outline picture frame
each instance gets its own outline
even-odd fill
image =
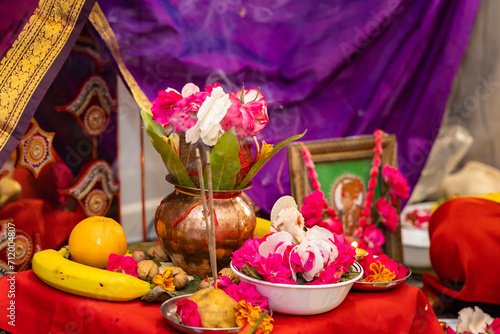
[[[312,192],[311,183],[302,153],[302,144],[308,149],[315,167],[321,187],[329,206],[334,208],[338,218],[342,221],[345,235],[351,236],[361,212],[360,207],[364,202],[372,161],[374,155],[375,139],[374,135],[363,135],[343,138],[322,140],[295,142],[288,144],[288,153],[291,193],[300,209],[304,202],[305,197]],[[401,228],[400,223],[395,233],[384,228],[385,241],[383,252],[396,261],[403,262],[403,250],[401,238]],[[381,170],[385,164],[397,168],[397,145],[396,136],[391,134],[383,134],[382,139]],[[390,201],[390,194],[385,192],[385,183],[380,172],[375,189],[373,203],[382,196]],[[398,206],[398,217],[400,212]],[[349,202],[346,198],[350,198]]]

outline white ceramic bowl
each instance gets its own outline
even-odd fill
[[[323,313],[333,309],[342,303],[355,281],[361,278],[363,274],[363,268],[356,261],[353,266],[355,271],[360,272],[357,276],[348,281],[331,284],[317,285],[298,285],[273,283],[252,278],[241,273],[235,268],[231,261],[231,268],[239,277],[241,281],[255,285],[258,292],[269,298],[269,305],[273,312],[292,315],[311,315]]]

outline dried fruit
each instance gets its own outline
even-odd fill
[[[218,274],[223,276],[227,276],[233,283],[238,284],[240,280],[239,281],[239,276],[233,272],[234,271],[229,268],[224,268],[220,270]]]
[[[188,281],[188,276],[186,272],[183,269],[179,267],[175,267],[171,273],[171,277],[173,277],[173,283],[175,287],[176,291],[177,290],[183,289],[186,285]]]
[[[146,281],[151,281],[155,275],[159,274],[158,266],[151,260],[143,260],[138,263],[138,267],[137,272],[139,278]]]
[[[148,253],[149,256],[153,257],[159,262],[166,262],[170,260],[170,259],[167,252],[163,246],[164,245],[158,244],[149,249],[147,253]]]

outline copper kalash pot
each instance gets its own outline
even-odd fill
[[[212,276],[210,267],[206,228],[203,212],[201,193],[200,189],[186,187],[174,184],[175,190],[163,199],[155,214],[155,228],[159,239],[167,251],[174,265],[182,268],[190,275]],[[253,207],[242,195],[242,190],[213,191],[213,203],[215,223],[217,269],[219,270],[229,265],[232,252],[240,248],[246,240],[252,237],[256,226],[256,217]],[[171,182],[167,176],[167,181]],[[208,202],[208,192],[206,197]]]

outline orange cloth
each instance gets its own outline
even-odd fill
[[[424,288],[428,288],[452,298],[468,302],[488,303],[500,305],[500,289],[498,285],[500,274],[500,261],[497,253],[500,248],[500,203],[484,199],[467,197],[469,198],[455,198],[440,205],[430,218],[429,226],[430,242],[430,257],[432,265],[438,277],[425,273],[423,277]]]
[[[79,297],[59,291],[41,282],[31,270],[0,278],[0,327],[14,334],[24,333],[97,333],[118,334],[131,333],[138,334],[177,333],[168,324],[160,312],[160,303],[146,303],[139,300],[124,302],[109,302]],[[274,334],[349,333],[366,333],[389,334],[400,333],[421,334],[443,334],[442,330],[434,313],[422,291],[415,287],[407,285],[403,285],[395,289],[383,292],[350,292],[342,304],[332,311],[320,315],[310,316],[288,316],[277,314],[273,315]],[[8,309],[11,300],[15,300],[15,326],[9,326]],[[9,281],[14,276],[15,297],[8,297]]]

